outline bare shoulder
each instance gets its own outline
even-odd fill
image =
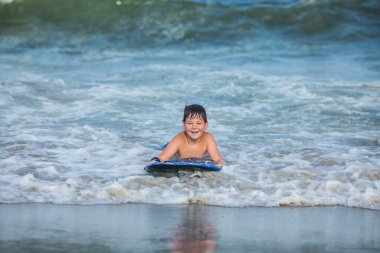
[[[173,138],[168,144],[164,150],[161,153],[159,157],[160,160],[163,161],[169,161],[172,156],[178,151],[183,142],[183,138],[181,135],[181,133],[180,133],[173,137]]]
[[[203,135],[204,139],[206,143],[214,143],[215,141],[215,140],[212,134],[208,132],[205,132]]]
[[[170,142],[178,144],[182,143],[185,139],[186,137],[184,133],[182,132],[179,133],[173,137],[172,141]]]

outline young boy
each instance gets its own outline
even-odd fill
[[[177,134],[168,144],[159,156],[153,158],[148,162],[163,161],[169,161],[172,156],[175,155],[179,158],[204,158],[206,151],[217,166],[223,166],[222,162],[222,158],[218,150],[215,139],[213,137],[210,133],[206,132],[208,125],[206,112],[203,106],[195,104],[185,107],[182,128],[183,126],[184,131]]]

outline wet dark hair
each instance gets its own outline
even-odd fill
[[[190,105],[186,105],[186,106],[184,110],[184,114],[183,121],[184,123],[189,116],[192,118],[199,116],[200,117],[205,121],[206,124],[207,120],[207,116],[205,108],[202,106],[197,104],[194,104]]]

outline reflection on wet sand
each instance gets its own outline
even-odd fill
[[[189,205],[180,224],[175,230],[171,241],[169,246],[171,252],[176,253],[210,253],[214,251],[216,244],[216,231],[214,227],[207,219],[201,208],[197,205]]]

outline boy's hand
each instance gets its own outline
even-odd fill
[[[214,163],[216,166],[223,167],[224,165],[222,161],[218,161]]]
[[[160,159],[158,157],[154,157],[150,159],[147,163],[148,164],[150,164],[156,162],[160,162]]]

